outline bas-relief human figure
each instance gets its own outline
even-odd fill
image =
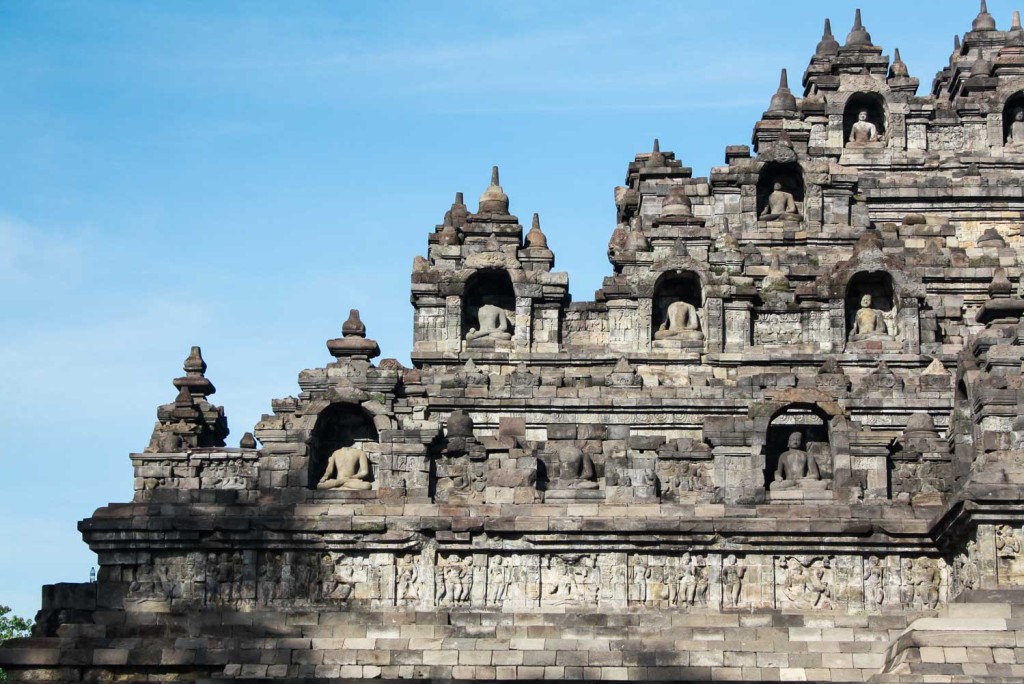
[[[502,556],[494,556],[491,560],[488,572],[487,590],[488,602],[492,604],[502,604],[507,596],[511,583],[510,568]]]
[[[1024,108],[1019,108],[1014,112],[1014,116],[1006,142],[1009,145],[1024,146]]]
[[[1013,528],[1009,525],[1004,524],[996,527],[995,534],[995,545],[998,558],[1015,558],[1022,553],[1022,541]]]
[[[865,294],[861,299],[861,306],[855,316],[853,325],[849,337],[850,341],[885,338],[889,337],[889,332],[884,318],[884,314],[881,310],[872,308],[872,298],[871,294]]]
[[[370,475],[370,466],[366,454],[360,449],[352,447],[344,447],[334,451],[329,458],[326,470],[317,485],[317,489],[332,489],[369,490],[372,486],[368,480]]]
[[[867,111],[860,111],[858,115],[858,120],[853,124],[850,135],[849,143],[856,144],[862,144],[877,141],[879,138],[877,126],[867,120],[868,116]]]
[[[885,584],[884,569],[879,558],[875,557],[870,557],[867,562],[864,569],[864,592],[865,604],[870,607],[877,607],[883,605],[885,594]]]
[[[479,328],[471,328],[466,335],[466,340],[470,342],[481,339],[507,341],[512,339],[512,334],[508,332],[511,326],[508,313],[501,307],[491,304],[482,304],[477,313],[477,317]]]
[[[700,330],[700,324],[699,313],[696,307],[686,301],[678,301],[670,303],[666,312],[666,318],[654,335],[655,340],[683,339],[688,340],[703,340],[703,334]]]
[[[418,571],[415,564],[410,563],[402,568],[398,576],[396,594],[396,599],[401,602],[419,600],[419,594],[417,586],[418,578]]]
[[[827,483],[822,481],[818,465],[815,458],[800,448],[803,440],[803,435],[799,432],[794,432],[789,435],[787,444],[788,449],[780,455],[777,467],[770,488],[776,490],[795,488],[810,488],[821,489],[825,487]]]
[[[723,561],[722,574],[723,590],[723,602],[728,606],[735,607],[739,606],[740,599],[742,588],[742,581],[745,575],[746,568],[740,565],[736,556],[730,553]]]
[[[781,182],[774,182],[773,191],[768,197],[767,204],[761,215],[760,219],[767,220],[799,220],[800,218],[795,201],[794,195],[783,190]]]

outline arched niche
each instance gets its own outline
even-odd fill
[[[378,433],[371,415],[359,405],[348,403],[332,403],[320,413],[313,428],[309,445],[309,462],[307,486],[311,489],[315,489],[326,468],[328,459],[335,450],[345,447],[357,447],[365,450],[369,444],[378,444]],[[371,479],[376,475],[371,468]]]
[[[778,410],[772,417],[767,426],[764,445],[765,463],[764,477],[765,487],[770,489],[778,469],[781,456],[790,448],[790,439],[796,434],[800,434],[800,444],[797,448],[807,453],[808,459],[813,458],[817,466],[820,477],[819,482],[830,483],[834,480],[834,463],[830,425],[831,416],[816,404],[806,404],[800,403],[788,405]],[[819,491],[825,491],[826,485],[816,486]]]
[[[847,336],[850,341],[875,337],[880,339],[897,337],[895,309],[896,295],[893,277],[887,271],[862,271],[857,273],[849,280],[844,301],[844,308]],[[877,332],[872,335],[867,335],[862,331],[854,333],[859,315],[870,321],[873,316],[861,313],[862,308],[872,309],[876,317],[881,316],[887,331],[883,334]],[[871,300],[867,307],[864,306],[866,296],[870,296]]]
[[[652,322],[651,331],[652,339],[663,340],[676,339],[686,341],[702,341],[704,324],[701,314],[704,301],[700,277],[692,271],[673,270],[662,274],[656,282],[652,298]],[[674,306],[680,302],[690,306]],[[688,327],[696,324],[696,328]]]
[[[471,329],[482,330],[479,318],[480,308],[488,305],[498,307],[506,312],[508,324],[507,334],[512,337],[515,318],[516,300],[514,288],[511,277],[505,269],[497,268],[489,268],[476,271],[466,281],[462,299],[462,336],[465,340]]]
[[[1007,99],[1003,109],[1002,119],[1003,123],[1003,140],[1006,145],[1010,145],[1024,147],[1024,91],[1019,91]],[[1017,116],[1021,116],[1021,121],[1017,122]]]
[[[759,218],[764,217],[769,204],[769,197],[774,190],[775,183],[779,183],[782,191],[791,194],[796,205],[796,213],[802,214],[803,205],[805,194],[805,187],[802,169],[798,162],[793,161],[789,162],[769,162],[764,165],[759,174],[756,190],[756,200],[757,214]]]
[[[884,136],[886,129],[886,111],[884,98],[880,94],[872,92],[860,92],[850,96],[845,104],[843,119],[843,135],[844,145],[849,143],[854,124],[858,121],[861,112],[866,112],[866,121],[874,125],[877,130],[877,139],[880,140]]]

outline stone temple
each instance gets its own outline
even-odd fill
[[[826,25],[796,97],[785,72],[748,145],[727,146],[723,163],[701,178],[657,144],[634,158],[614,196],[617,223],[608,243],[609,273],[593,301],[573,302],[538,218],[525,230],[494,172],[474,212],[458,195],[412,265],[413,368],[383,359],[355,310],[327,346],[324,367],[300,371],[296,395],[279,399],[236,449],[226,446],[227,425],[198,346],[188,356],[172,402],[159,407],[151,443],[132,457],[134,500],[101,508],[79,528],[100,564],[96,583],[46,586],[35,634],[0,648],[0,664],[15,681],[335,681],[356,679],[929,682],[1019,682],[1024,680],[1024,239],[1024,28],[999,29],[985,2],[925,95],[899,56],[875,46],[859,15],[842,45]]]

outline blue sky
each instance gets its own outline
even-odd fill
[[[5,0],[0,6],[0,343],[3,440],[0,453],[0,600],[24,615],[35,614],[41,583],[86,580],[94,561],[74,525],[100,505],[131,499],[132,474],[128,454],[146,447],[158,404],[170,401],[190,344],[201,344],[231,426],[231,446],[269,409],[271,398],[295,394],[298,371],[330,361],[324,345],[355,306],[385,355],[409,362],[412,312],[408,297],[411,262],[459,189],[473,209],[497,163],[514,212],[525,222],[538,211],[560,270],[568,270],[574,299],[589,299],[610,270],[604,252],[615,218],[612,196],[635,152],[648,150],[655,135],[700,176],[722,161],[726,144],[749,144],[753,124],[767,106],[784,66],[796,90],[828,12],[841,42],[852,24],[854,3],[733,1],[717,3],[471,2],[64,2]],[[925,91],[978,10],[974,1],[932,3],[864,1],[859,4],[875,43],[900,52]],[[1009,25],[1012,4],[996,0],[988,3],[1001,28]]]

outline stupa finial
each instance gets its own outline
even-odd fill
[[[787,70],[783,68],[780,75],[780,80],[778,89],[772,98],[769,107],[769,112],[795,112],[797,109],[796,99],[788,87],[788,79]]]
[[[826,18],[824,22],[824,28],[823,35],[816,48],[815,55],[821,57],[826,57],[836,55],[840,47],[832,32],[830,19]]]
[[[665,159],[660,150],[660,142],[658,138],[655,137],[652,150],[646,162],[645,166],[650,167],[661,167],[665,166]]]
[[[996,23],[994,18],[988,11],[986,0],[981,0],[979,13],[972,23],[972,31],[992,31],[996,30]]]
[[[861,11],[858,7],[855,12],[855,19],[853,27],[846,40],[846,47],[872,46],[871,36],[864,27],[862,20]]]
[[[492,166],[490,185],[481,196],[479,202],[479,213],[486,213],[504,215],[508,215],[509,200],[500,185],[499,170],[498,166]]]
[[[190,395],[202,398],[213,394],[217,391],[211,381],[204,376],[208,367],[202,355],[200,346],[192,346],[189,354],[183,364],[184,376],[173,380],[173,385],[180,390],[186,387],[189,391]]]
[[[905,63],[902,61],[899,48],[896,48],[894,60],[890,67],[889,78],[909,78],[909,71]]]
[[[525,248],[548,249],[546,237],[542,231],[540,226],[539,213],[534,213],[533,215],[531,228],[525,237]]]

